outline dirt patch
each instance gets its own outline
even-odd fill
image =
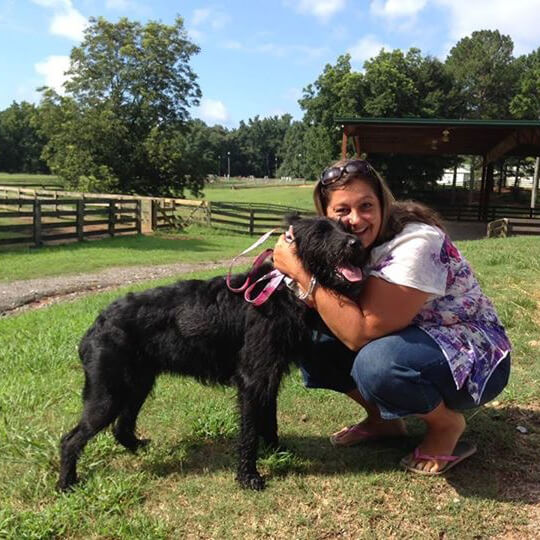
[[[0,317],[14,314],[26,309],[33,309],[43,307],[64,300],[73,298],[94,292],[112,289],[142,281],[181,275],[191,272],[225,268],[230,264],[230,259],[226,260],[200,263],[179,263],[157,266],[116,267],[93,273],[51,277],[0,283]],[[251,259],[247,257],[238,260],[238,264],[248,263]]]

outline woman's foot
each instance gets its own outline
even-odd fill
[[[399,419],[393,420],[372,419],[368,418],[356,425],[343,428],[330,436],[330,441],[333,446],[349,447],[370,440],[376,440],[389,437],[399,437],[407,434],[406,426],[403,420]]]
[[[448,460],[426,459],[427,456],[452,456],[458,442],[466,427],[466,422],[464,417],[461,413],[448,409],[442,403],[433,411],[420,417],[427,423],[427,432],[424,439],[420,444],[417,451],[417,458],[412,454],[406,457],[405,461],[409,469],[413,469],[427,473],[436,473],[442,470],[449,462]]]

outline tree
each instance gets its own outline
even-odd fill
[[[516,118],[527,119],[540,119],[540,47],[528,55],[517,59],[521,74],[519,79],[517,93],[510,102],[510,111]]]
[[[199,103],[201,93],[194,73],[189,64],[191,56],[199,52],[199,48],[188,40],[181,17],[171,26],[152,21],[145,25],[122,18],[115,24],[100,18],[91,20],[82,44],[72,50],[65,98],[45,88],[41,105],[41,126],[50,139],[44,153],[53,171],[62,176],[74,187],[105,191],[112,189],[150,194],[182,194],[185,186],[196,193],[202,186],[206,172],[192,152],[188,137],[190,130],[188,108]]]
[[[8,172],[41,173],[46,173],[50,170],[40,156],[46,141],[44,137],[39,134],[34,123],[34,119],[36,112],[36,107],[32,104],[23,101],[19,103],[13,102],[11,106],[0,112],[0,170]]]
[[[352,71],[350,62],[351,58],[349,54],[339,56],[335,65],[327,64],[322,73],[314,83],[308,85],[303,91],[303,97],[298,101],[304,112],[303,121],[308,125],[319,125],[324,127],[329,138],[332,142],[332,155],[338,157],[341,138],[340,130],[335,121],[335,117],[352,116],[360,116],[363,108],[364,94],[363,77],[361,73]]]
[[[513,54],[513,42],[510,36],[500,34],[498,31],[482,30],[460,40],[451,50],[446,60],[446,66],[455,79],[460,92],[466,105],[465,116],[469,118],[487,119],[492,118],[510,118],[509,104],[510,98],[515,95],[517,75]]]

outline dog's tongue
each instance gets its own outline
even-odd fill
[[[357,267],[348,266],[338,268],[338,272],[347,280],[351,282],[355,282],[363,280],[363,275],[361,269]]]

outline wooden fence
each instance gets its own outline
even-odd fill
[[[24,243],[38,245],[65,240],[82,240],[93,236],[148,232],[165,228],[180,229],[193,222],[228,232],[253,235],[259,235],[273,228],[281,229],[286,213],[297,212],[303,215],[313,214],[302,209],[272,204],[224,203],[168,198],[137,197],[126,195],[105,195],[29,189],[0,186],[0,245]],[[536,223],[540,224],[540,210],[508,206],[494,206],[489,208],[489,219],[493,222],[507,217],[513,224],[509,228],[506,224],[505,234],[527,234],[518,222],[526,218],[535,223],[531,227],[536,231]],[[477,204],[437,208],[445,219],[459,221],[484,221]],[[493,231],[500,231],[503,225],[493,225]]]
[[[533,209],[527,207],[505,206],[501,205],[497,206],[491,206],[484,210],[482,215],[482,210],[477,203],[472,205],[432,206],[446,219],[452,221],[492,221],[506,217],[513,218],[519,218],[540,219],[540,208]]]
[[[540,219],[514,218],[504,218],[489,222],[487,229],[487,237],[505,237],[519,235],[540,235]]]
[[[32,244],[39,246],[44,243],[68,240],[82,240],[90,237],[141,232],[141,200],[126,201],[97,198],[51,200],[41,199],[21,199],[13,198],[0,200],[0,245],[13,244]]]

